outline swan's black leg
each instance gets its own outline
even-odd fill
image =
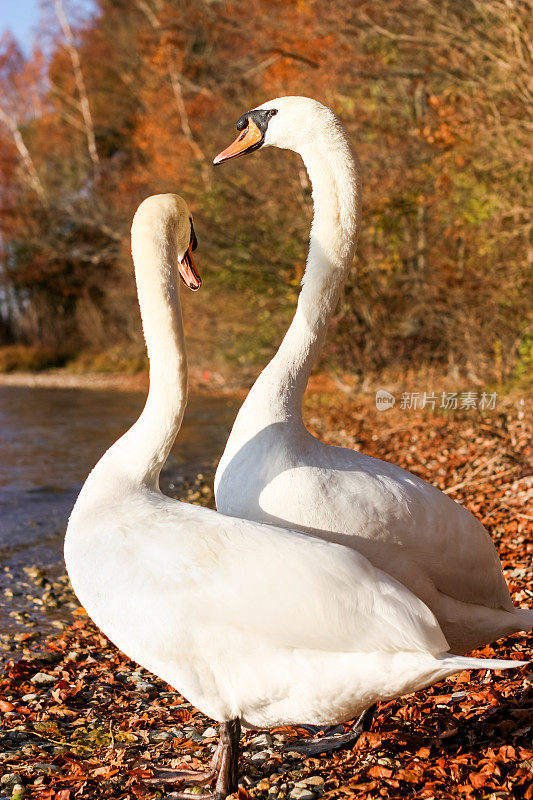
[[[214,800],[226,800],[227,795],[237,792],[238,788],[238,776],[239,744],[241,728],[240,724],[240,720],[236,719],[224,724],[225,728],[221,732],[221,740],[222,744],[221,757],[221,762],[213,796]]]
[[[240,728],[240,720],[236,719],[220,723],[220,734],[219,743],[211,763],[209,771],[203,772],[184,770],[174,770],[154,769],[154,777],[143,781],[151,785],[181,784],[180,788],[184,788],[188,785],[195,786],[204,786],[214,783],[213,791],[193,795],[182,792],[171,792],[165,795],[165,800],[189,800],[193,797],[203,800],[225,800],[228,794],[236,793],[238,786],[238,771]]]
[[[307,756],[312,756],[332,752],[337,750],[350,748],[354,746],[362,733],[370,729],[375,712],[377,703],[362,712],[352,727],[348,732],[335,735],[326,735],[322,737],[311,738],[293,743],[289,743],[284,746],[284,750],[297,752]]]

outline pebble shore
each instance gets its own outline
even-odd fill
[[[0,800],[161,800],[165,793],[145,784],[153,766],[205,768],[216,746],[217,728],[167,685],[124,657],[93,625],[78,605],[65,574],[48,574],[38,565],[29,565],[22,585],[4,571],[1,585],[19,629],[14,636],[1,638],[1,651],[6,663],[0,675]],[[465,671],[422,692],[380,705],[371,729],[352,750],[307,759],[290,748],[306,731],[289,727],[243,734],[238,799],[353,800],[422,798],[429,800],[533,800],[533,676],[528,666],[511,672]],[[475,424],[475,439],[469,419],[415,418],[403,429],[392,415],[388,424],[395,435],[370,438],[371,420],[366,406],[356,414],[347,400],[310,420],[313,427],[326,440],[331,429],[343,433],[343,445],[357,446],[420,473],[442,487],[456,487],[455,496],[483,519],[496,543],[515,603],[529,605],[533,596],[531,520],[524,501],[530,488],[528,468],[531,440],[522,417]],[[527,659],[533,652],[533,634],[513,635],[474,654],[484,657]],[[175,496],[189,502],[213,506],[212,473],[206,470],[189,482],[176,483]],[[474,459],[485,452],[498,452],[483,471]],[[51,619],[52,635],[42,639],[41,620]]]

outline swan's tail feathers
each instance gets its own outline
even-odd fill
[[[503,659],[491,659],[477,658],[461,656],[448,655],[444,657],[451,666],[456,665],[458,670],[467,669],[485,669],[502,670],[518,668],[533,663],[530,661],[523,661]]]
[[[516,608],[514,613],[514,617],[516,621],[517,627],[517,631],[529,631],[533,630],[533,609],[528,609]]]

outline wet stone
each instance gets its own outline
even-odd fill
[[[32,765],[34,772],[44,774],[48,774],[49,772],[56,773],[60,772],[58,767],[52,763],[48,762],[39,762]]]
[[[8,733],[8,737],[11,741],[16,742],[24,741],[28,738],[26,733],[21,731],[12,731]]]
[[[43,662],[51,664],[55,664],[59,663],[62,659],[62,654],[51,650],[43,650],[41,651],[37,651],[31,652],[28,656],[28,660],[32,662]]]

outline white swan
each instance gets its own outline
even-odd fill
[[[311,531],[330,541],[346,544],[364,555],[376,566],[392,575],[424,601],[435,614],[453,652],[463,653],[515,631],[530,629],[533,624],[533,611],[514,608],[494,545],[480,522],[461,506],[422,479],[394,465],[345,448],[326,446],[310,434],[302,423],[301,402],[313,366],[321,350],[329,322],[354,255],[361,214],[361,191],[358,164],[343,126],[332,111],[310,98],[283,97],[268,102],[240,117],[236,127],[242,131],[236,141],[214,159],[215,164],[268,144],[300,153],[313,186],[314,213],[307,266],[294,319],[276,355],[259,376],[239,412],[216,473],[215,486],[217,508],[224,513]]]
[[[105,454],[86,480],[70,518],[65,541],[65,560],[75,592],[93,620],[123,652],[182,692],[201,711],[221,723],[222,736],[210,773],[195,776],[198,783],[216,782],[213,793],[203,796],[220,800],[236,788],[239,723],[257,727],[303,722],[322,724],[348,720],[374,702],[418,689],[466,667],[519,667],[523,662],[473,659],[447,654],[448,646],[433,615],[420,600],[353,550],[296,532],[232,517],[170,499],[159,491],[158,478],[181,423],[186,400],[187,370],[176,271],[177,262],[187,283],[196,289],[200,282],[191,259],[192,223],[185,201],[174,195],[158,195],[142,202],[132,225],[132,248],[144,331],[150,359],[150,388],[146,405],[139,419]],[[158,771],[154,780],[165,782],[185,777],[184,773]]]

